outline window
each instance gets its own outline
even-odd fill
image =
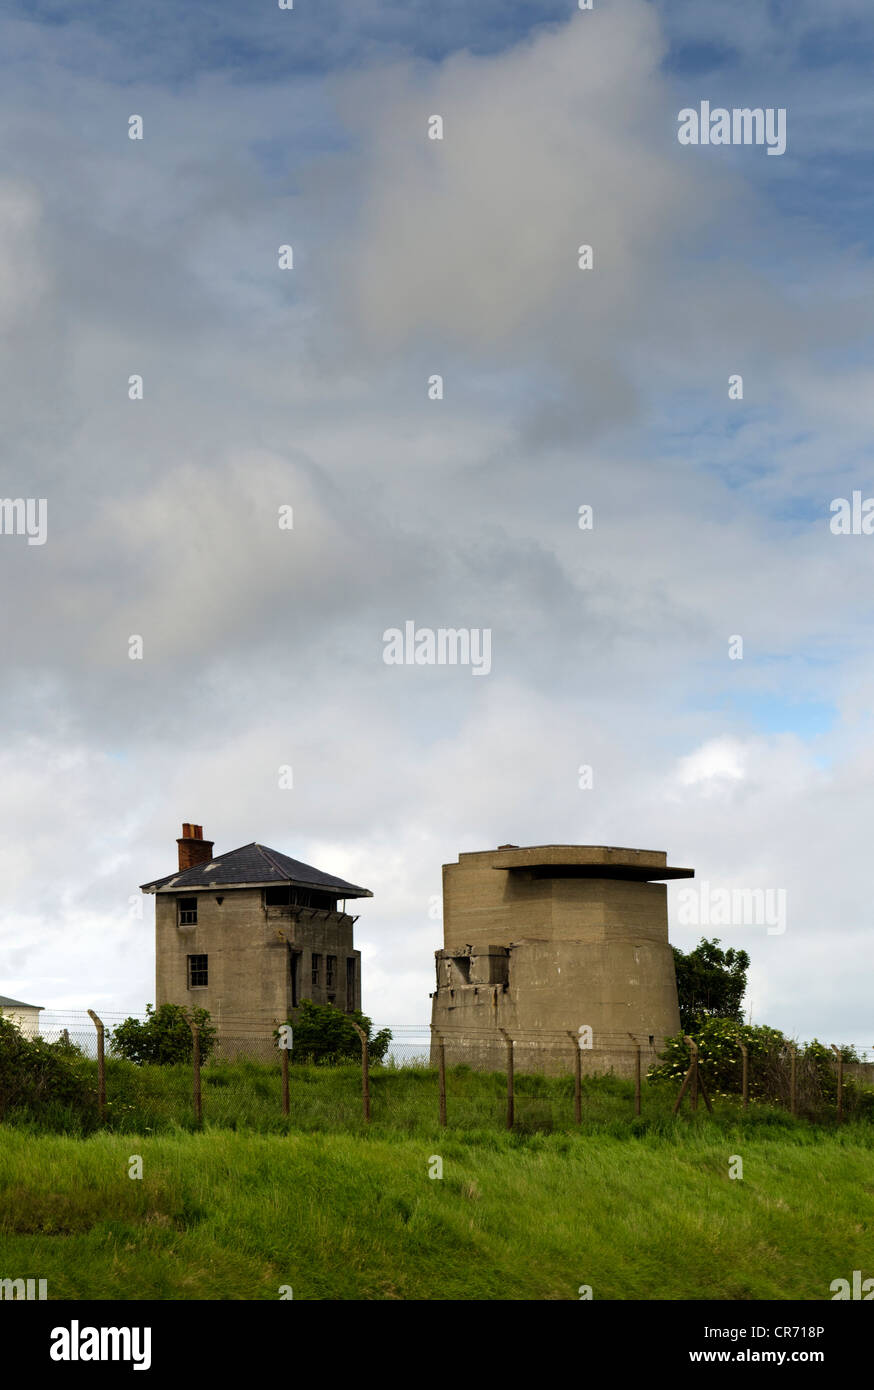
[[[336,911],[337,903],[336,897],[324,892],[283,885],[264,888],[264,907],[277,907],[298,906]]]
[[[206,987],[208,983],[208,956],[204,954],[188,955],[188,988]]]
[[[312,953],[311,962],[311,983],[313,988],[319,988],[321,983],[321,955],[317,953]]]
[[[289,948],[289,964],[291,1003],[291,1008],[297,1008],[299,1003],[298,996],[299,966],[301,952]]]
[[[355,1006],[355,987],[356,973],[355,969],[356,963],[354,956],[346,959],[346,1009],[350,1012],[354,1010]]]
[[[330,991],[335,988],[336,956],[326,956],[326,989]]]
[[[181,897],[178,899],[179,919],[179,925],[195,925],[197,922],[197,897]]]

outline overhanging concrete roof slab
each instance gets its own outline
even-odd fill
[[[577,877],[610,878],[638,881],[666,880],[694,877],[694,869],[668,866],[666,852],[602,846],[549,845],[498,851],[492,857],[492,868],[501,870],[534,872],[539,877]]]

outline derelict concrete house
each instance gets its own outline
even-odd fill
[[[459,854],[458,863],[443,867],[444,948],[436,952],[437,991],[432,995],[432,1032],[443,1037],[447,1062],[501,1068],[506,1054],[505,1033],[515,1040],[515,1062],[519,1069],[561,1071],[573,1066],[575,1044],[568,1035],[580,1036],[580,1028],[591,1029],[591,1046],[580,1050],[584,1070],[631,1073],[635,1056],[631,1034],[641,1045],[645,1063],[680,1026],[673,954],[668,940],[667,891],[663,880],[693,877],[694,870],[668,867],[665,852],[590,846],[503,847],[496,850]]]
[[[178,871],[140,886],[156,897],[156,1002],[206,1008],[224,1036],[270,1033],[276,1023],[293,1019],[302,999],[331,1004],[347,1012],[361,1007],[360,953],[353,946],[353,927],[357,917],[346,913],[346,900],[373,896],[371,892],[255,842],[213,857],[213,842],[203,840],[201,826],[185,823],[178,844]]]

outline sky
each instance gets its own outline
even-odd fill
[[[137,885],[174,870],[182,821],[198,822],[219,852],[256,840],[373,890],[360,907],[364,1008],[380,1025],[428,1021],[442,864],[499,844],[604,844],[659,849],[711,887],[785,892],[785,932],[740,924],[705,930],[677,923],[677,885],[669,888],[672,942],[688,951],[706,933],[751,954],[747,1013],[794,1036],[874,1047],[868,829],[874,819],[872,536],[833,534],[831,502],[872,495],[872,164],[874,16],[865,0],[738,5],[722,0],[595,0],[591,12],[566,3],[303,3],[290,10],[216,3],[21,3],[0,18],[0,398],[4,431],[0,495],[47,500],[46,543],[0,534],[2,668],[0,993],[57,1010],[140,1011],[154,999],[153,901]],[[786,108],[787,149],[679,145],[677,113],[700,104]],[[383,633],[406,624],[491,631],[491,667],[385,664]],[[579,245],[593,246],[592,270],[578,268]],[[443,116],[443,140],[427,136],[431,115]]]

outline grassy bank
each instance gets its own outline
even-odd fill
[[[203,1118],[213,1126],[264,1133],[285,1133],[290,1131],[363,1133],[360,1065],[330,1067],[301,1065],[290,1068],[290,1115],[283,1117],[280,1066],[251,1061],[211,1062],[202,1071]],[[107,1125],[116,1133],[156,1134],[194,1127],[191,1066],[142,1066],[110,1058],[107,1064]],[[672,1132],[671,1112],[679,1087],[673,1083],[643,1084],[641,1118],[635,1119],[633,1082],[611,1075],[583,1077],[583,1132],[623,1135],[648,1130]],[[436,1071],[425,1067],[373,1068],[370,1079],[372,1130],[386,1134],[427,1136],[438,1132],[438,1080]],[[456,1067],[447,1071],[447,1115],[452,1132],[503,1131],[506,1117],[506,1075]],[[572,1077],[522,1074],[516,1073],[515,1126],[518,1133],[575,1132]],[[75,1114],[47,1102],[34,1114],[6,1110],[5,1124],[34,1123],[43,1129],[82,1134],[99,1127],[96,1108]],[[752,1102],[746,1123],[791,1128],[796,1124],[782,1107]],[[740,1099],[714,1093],[713,1100],[717,1123],[736,1124],[740,1116]],[[78,1064],[92,1094],[96,1094],[96,1065],[84,1060]],[[854,1092],[848,1086],[844,1102],[848,1117],[854,1114]],[[826,1123],[834,1122],[833,1111],[825,1111]]]
[[[0,1142],[0,1277],[46,1277],[51,1298],[276,1299],[281,1285],[292,1285],[295,1299],[576,1299],[583,1283],[600,1299],[828,1299],[831,1279],[870,1267],[874,1216],[872,1127],[850,1126],[836,1133],[797,1124],[780,1128],[712,1122],[699,1116],[663,1135],[462,1133],[427,1136],[333,1133],[273,1135],[212,1130],[138,1137],[101,1133],[84,1139],[2,1127]],[[743,1158],[743,1182],[728,1178],[731,1154]],[[128,1177],[131,1155],[143,1157],[143,1180]],[[442,1157],[443,1180],[429,1179],[429,1159]]]

